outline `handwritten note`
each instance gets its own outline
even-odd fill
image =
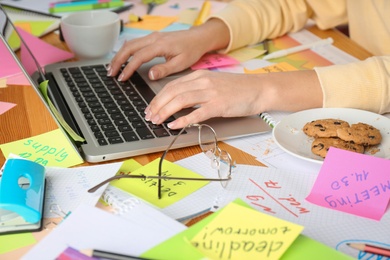
[[[390,176],[389,172],[390,166],[390,160],[380,158],[368,155],[356,153],[334,148],[330,148],[316,181],[309,195],[306,199],[311,202],[324,207],[372,219],[379,220],[381,219],[388,205],[390,196]]]
[[[81,204],[88,204],[94,207],[103,193],[105,188],[108,184],[93,193],[89,193],[86,191],[100,182],[115,175],[115,174],[121,165],[120,161],[119,163],[104,164],[100,165],[70,168],[46,167],[46,184],[45,207],[44,213],[46,218],[59,217],[55,213],[50,211],[50,206],[54,204],[58,205],[62,211],[67,212],[73,211]]]
[[[127,179],[123,178],[123,179],[111,181],[111,185],[115,186],[145,200],[161,208],[166,207],[182,199],[207,184],[209,181],[196,181],[174,180],[162,180],[162,198],[158,200],[158,181],[155,179]],[[163,176],[176,177],[202,178],[204,177],[169,161],[164,161],[163,166]],[[138,169],[130,173],[135,175],[156,176],[158,175],[158,170],[159,158]],[[131,174],[128,172],[123,172],[120,174]]]
[[[0,145],[0,147],[5,157],[7,157],[11,153],[30,160],[45,166],[70,167],[84,162],[78,153],[60,129],[58,129],[43,134],[20,140]]]
[[[279,259],[301,232],[303,227],[272,216],[267,215],[254,210],[234,203],[228,204],[216,218],[202,229],[191,241],[194,246],[207,256],[213,259]]]
[[[191,67],[192,70],[206,69],[211,68],[223,67],[226,66],[239,64],[239,61],[227,55],[223,54],[213,54],[209,53],[211,54],[206,54],[198,61],[193,65]]]

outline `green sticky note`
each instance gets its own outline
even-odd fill
[[[52,131],[39,135],[4,144],[0,145],[0,147],[6,159],[10,153],[14,154],[45,166],[66,167],[77,165],[83,162],[82,158],[66,137],[60,128]]]
[[[36,239],[34,237],[31,233],[22,233],[18,234],[0,235],[0,254],[4,254],[11,251],[27,246],[31,245],[35,243],[36,243]]]
[[[163,259],[178,260],[183,259],[192,260],[205,259],[205,256],[193,246],[191,245],[190,241],[205,227],[214,220],[217,216],[223,212],[223,208],[222,208],[184,231],[176,235],[153,248],[143,254],[142,257],[153,259]],[[302,235],[299,235],[283,255],[280,259],[288,260],[315,259],[324,260],[333,259],[337,260],[340,259],[351,259],[353,258],[342,253],[319,242]],[[252,209],[250,206],[238,198],[233,203]]]
[[[207,184],[208,181],[173,180],[162,180],[162,198],[158,199],[158,179],[140,179],[122,178],[124,179],[115,180],[110,183],[112,185],[136,196],[158,207],[163,208],[168,206],[182,199]],[[165,160],[162,169],[163,173],[162,175],[174,177],[203,178],[204,177],[183,167]],[[124,171],[120,174],[129,174],[151,176],[158,176],[159,157],[153,161],[131,172]]]
[[[77,134],[67,123],[62,116],[58,111],[51,101],[48,96],[48,80],[41,82],[40,85],[40,90],[50,109],[57,120],[63,128],[69,135],[74,141],[84,142],[86,140],[85,139]]]

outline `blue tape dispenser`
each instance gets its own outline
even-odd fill
[[[29,232],[41,230],[42,226],[45,186],[45,169],[42,165],[23,159],[8,159],[5,164],[0,182],[0,234],[23,232]]]

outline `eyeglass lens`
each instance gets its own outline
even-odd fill
[[[218,148],[217,144],[217,140],[215,131],[210,127],[206,125],[201,125],[199,129],[199,143],[202,150],[211,160],[211,167],[218,171],[219,178],[226,179],[230,177],[231,171],[231,158],[229,154],[225,151]],[[221,181],[221,185],[226,188],[228,181]]]

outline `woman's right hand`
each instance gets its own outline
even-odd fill
[[[112,60],[108,70],[108,75],[112,76],[116,76],[123,64],[128,61],[127,65],[124,69],[122,73],[118,78],[120,80],[127,80],[140,66],[156,57],[165,57],[165,63],[158,64],[152,67],[149,72],[149,78],[152,80],[160,79],[166,76],[186,69],[196,62],[206,53],[210,51],[220,49],[226,47],[229,41],[229,33],[225,24],[218,19],[211,19],[202,25],[193,27],[188,30],[169,32],[155,32],[143,37],[126,42]]]

